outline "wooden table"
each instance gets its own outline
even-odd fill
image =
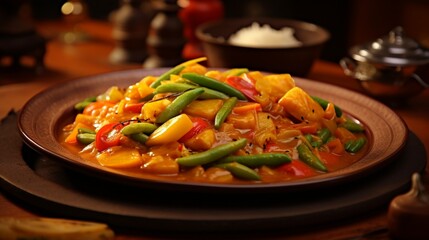
[[[113,71],[140,68],[141,64],[114,65],[108,62],[108,57],[114,46],[114,42],[111,37],[111,26],[104,22],[89,21],[78,25],[78,29],[88,33],[90,38],[86,41],[70,44],[60,41],[58,37],[66,30],[61,22],[42,22],[37,24],[38,30],[41,34],[49,39],[45,60],[46,70],[37,76],[31,70],[11,71],[0,71],[0,117],[4,118],[11,109],[19,110],[27,100],[40,91],[55,84],[66,81],[71,81],[76,78]],[[387,227],[386,212],[388,205],[377,210],[367,213],[358,218],[346,220],[321,229],[295,233],[277,233],[272,237],[288,237],[292,239],[322,239],[345,238],[361,234],[378,228]],[[426,152],[429,152],[429,131],[427,126],[429,118],[429,88],[422,93],[411,99],[408,106],[394,111],[403,118],[410,130],[414,132],[425,145]],[[333,84],[357,91],[361,91],[357,83],[344,75],[342,70],[337,64],[321,61],[317,61],[311,71],[308,78]],[[30,207],[2,191],[0,195],[0,216],[24,217],[29,216],[46,216],[50,214]],[[156,234],[149,234],[142,232],[128,232],[121,229],[114,229],[120,239],[156,239],[160,237]],[[428,166],[424,175],[425,184],[429,189],[428,172]],[[25,59],[22,61],[31,63],[31,59]]]

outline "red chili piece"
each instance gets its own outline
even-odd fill
[[[209,123],[205,120],[202,118],[195,117],[191,118],[192,122],[193,122],[193,126],[191,130],[186,133],[183,137],[179,139],[179,142],[183,142],[186,141],[200,133],[205,129],[209,127]]]
[[[120,131],[124,126],[122,124],[118,123],[109,123],[100,128],[97,133],[96,136],[95,144],[98,151],[102,151],[110,147],[119,145],[120,141],[121,134]]]
[[[253,81],[249,78],[248,77],[245,79],[241,77],[237,76],[230,76],[226,78],[225,82],[235,88],[241,92],[249,99],[255,101],[255,96],[259,95],[259,93],[256,89]]]

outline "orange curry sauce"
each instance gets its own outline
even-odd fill
[[[159,84],[184,83],[197,88],[201,87],[185,78],[182,74],[189,73],[204,76],[234,87],[246,96],[243,100],[238,100],[222,123],[216,129],[215,124],[216,116],[229,98],[199,97],[192,101],[167,121],[158,122],[160,114],[184,92],[165,92],[159,93],[153,84],[159,76],[148,76],[125,89],[113,87],[98,96],[94,102],[88,102],[81,112],[77,112],[75,120],[64,127],[59,140],[65,147],[75,154],[80,156],[84,162],[88,161],[125,174],[150,179],[164,179],[181,181],[232,184],[285,182],[315,176],[347,167],[362,158],[368,149],[367,137],[363,126],[344,115],[338,116],[335,110],[333,102],[324,107],[296,85],[290,74],[280,74],[264,75],[259,72],[250,72],[245,69],[233,69],[223,72],[207,69],[195,61],[182,64],[181,71],[167,78]],[[230,155],[251,155],[265,153],[278,153],[287,155],[291,161],[273,166],[248,167],[260,177],[256,180],[244,178],[225,168],[215,166],[218,159],[206,164],[191,166],[181,166],[176,159],[211,150],[242,138],[248,139],[246,145]],[[131,136],[121,133],[122,128],[136,123],[149,123],[157,128],[156,132],[143,134],[146,139],[142,142]],[[300,144],[305,144],[326,168],[326,172],[313,167],[301,159],[297,149]],[[367,143],[355,153],[348,151],[346,145],[348,141],[354,141],[361,138]],[[322,129],[329,130],[329,139],[322,140],[319,134]],[[82,142],[80,133],[87,131],[91,140]],[[357,131],[347,129],[350,122],[364,130]],[[111,127],[104,134],[100,133],[109,123]]]

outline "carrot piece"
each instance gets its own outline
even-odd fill
[[[345,152],[344,147],[340,139],[336,138],[334,140],[328,141],[326,145],[327,145],[331,152],[332,153],[336,154],[341,155]]]
[[[302,122],[303,123],[294,124],[290,126],[294,129],[300,130],[303,134],[308,134],[306,133],[312,134],[316,134],[318,129],[319,129],[319,124],[315,122],[310,123]]]
[[[351,132],[345,128],[343,127],[338,127],[334,133],[335,136],[340,139],[342,143],[344,143],[350,140],[352,140],[356,139],[356,136]]]
[[[234,107],[233,109],[233,113],[239,114],[243,114],[248,112],[251,111],[261,111],[262,109],[261,105],[258,103],[247,103],[249,104],[244,104],[240,106]]]
[[[77,136],[79,128],[83,128],[92,129],[92,127],[90,127],[82,123],[77,123],[70,134],[64,141],[67,143],[72,144],[76,144],[77,142]]]

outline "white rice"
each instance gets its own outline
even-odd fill
[[[261,26],[258,22],[253,22],[251,26],[243,28],[231,35],[228,41],[231,45],[241,46],[245,47],[266,48],[276,48],[295,47],[303,44],[293,36],[294,33],[294,29],[287,27],[277,30],[266,24]]]

